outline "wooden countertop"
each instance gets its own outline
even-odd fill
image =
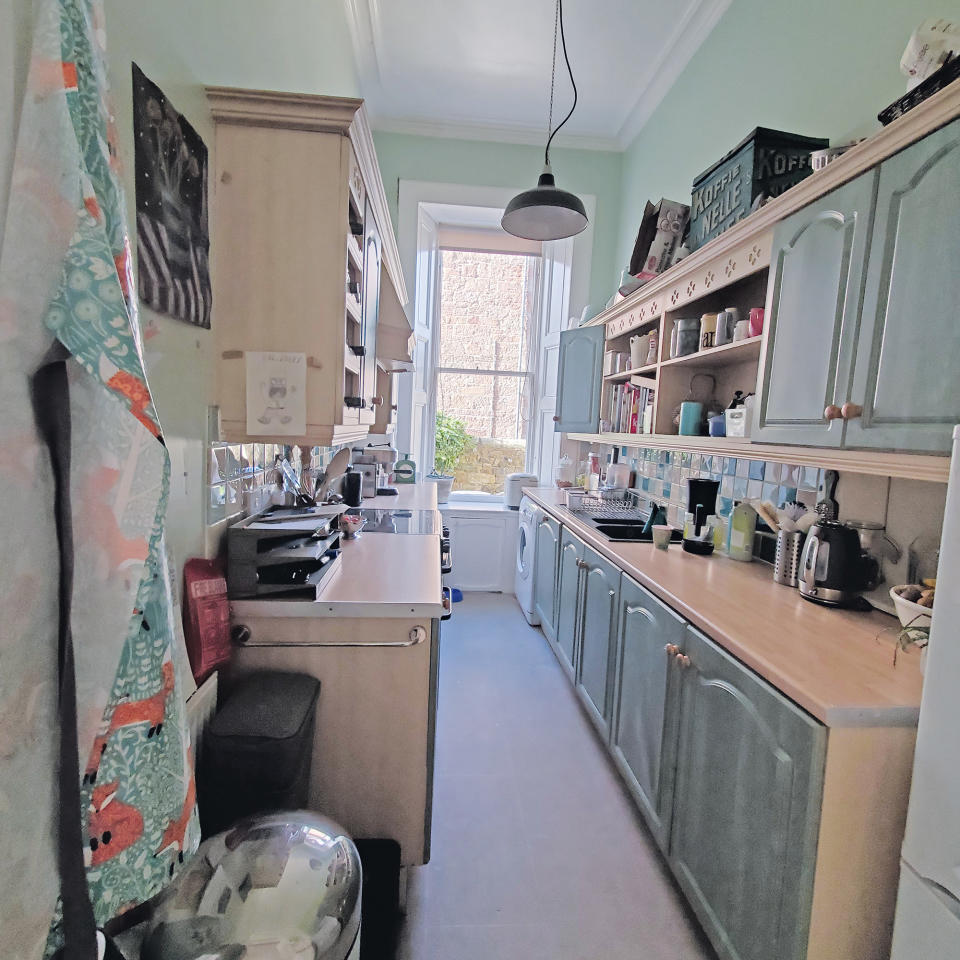
[[[820,606],[802,598],[798,591],[773,582],[771,566],[759,562],[741,563],[722,556],[701,557],[685,553],[677,543],[664,552],[650,544],[610,543],[564,508],[562,492],[554,488],[525,488],[526,495],[600,553],[824,724],[834,727],[915,725],[918,719],[922,682],[917,651],[901,652],[894,667],[896,619],[881,613],[859,613]]]
[[[317,600],[238,600],[230,602],[233,619],[251,616],[298,617],[437,618],[443,615],[439,534],[397,534],[363,531],[356,540],[342,540],[341,562],[338,570],[329,575],[330,580]],[[425,482],[397,487],[400,495],[363,499],[363,509],[436,510],[436,484]]]

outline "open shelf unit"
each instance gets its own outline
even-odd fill
[[[621,384],[652,391],[653,405],[649,434],[637,433],[628,436],[669,436],[678,433],[674,417],[679,404],[689,398],[704,401],[713,398],[721,408],[727,407],[738,390],[746,394],[756,391],[763,336],[700,350],[681,357],[670,358],[671,335],[676,321],[683,318],[696,318],[730,308],[737,308],[741,319],[748,317],[750,308],[764,305],[768,272],[766,266],[760,266],[756,271],[733,278],[728,284],[718,281],[702,294],[676,307],[654,303],[649,314],[621,333],[618,327],[607,327],[605,351],[628,354],[632,337],[645,332],[657,335],[657,363],[604,376],[601,420],[616,426]]]

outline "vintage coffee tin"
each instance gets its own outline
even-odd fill
[[[755,199],[761,194],[771,197],[778,196],[811,173],[810,153],[829,146],[829,141],[758,127],[722,158],[694,180],[690,215],[691,221],[688,245],[692,251],[720,234],[748,214]]]

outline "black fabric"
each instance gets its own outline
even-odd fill
[[[54,509],[59,551],[58,604],[58,711],[59,715],[57,843],[62,905],[64,945],[57,955],[65,960],[97,960],[96,928],[83,859],[84,846],[81,813],[75,665],[71,626],[71,613],[74,559],[70,489],[71,431],[66,360],[69,352],[57,341],[31,380],[31,398],[38,430],[48,447],[55,484]]]

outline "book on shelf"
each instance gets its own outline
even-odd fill
[[[623,383],[613,385],[609,388],[608,401],[608,416],[611,426],[611,432],[630,434],[652,433],[654,388]]]

